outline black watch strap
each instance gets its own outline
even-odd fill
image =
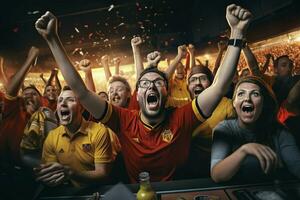
[[[245,41],[247,40],[239,39],[229,39],[228,44],[229,45],[231,45],[237,47],[244,48],[245,47],[247,42]]]

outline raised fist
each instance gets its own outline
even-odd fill
[[[57,35],[57,18],[50,12],[48,11],[38,19],[35,24],[35,27],[39,34],[43,36],[43,38],[47,40]]]
[[[117,57],[113,59],[114,66],[115,65],[120,65],[121,60],[120,57]]]
[[[272,56],[273,55],[269,53],[264,55],[266,59],[270,59]]]
[[[109,65],[109,56],[107,55],[105,55],[101,57],[101,61],[102,65],[107,66]]]
[[[189,44],[187,48],[187,50],[190,54],[194,54],[195,50],[195,48],[193,44]]]
[[[155,51],[153,52],[152,52],[147,55],[147,59],[149,66],[153,66],[157,67],[158,64],[161,58],[160,52],[156,51]]]
[[[131,43],[132,47],[136,47],[140,45],[141,43],[142,45],[142,39],[139,37],[134,37],[133,39],[132,37]]]
[[[226,13],[226,18],[230,27],[231,27],[231,32],[234,32],[240,34],[244,34],[248,26],[252,15],[251,14],[249,11],[241,7],[234,4],[230,4],[232,5],[227,6]]]
[[[182,46],[178,46],[177,51],[178,49],[178,57],[179,55],[181,59],[182,58],[185,57],[187,52],[187,48],[186,45],[180,45]]]
[[[84,59],[80,61],[78,65],[81,70],[86,71],[90,70],[90,64],[91,64],[90,60],[86,59]]]

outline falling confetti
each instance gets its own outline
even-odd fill
[[[109,13],[114,7],[113,3],[112,6],[111,4],[108,10]]]
[[[89,39],[92,39],[93,33],[90,33],[89,35]]]
[[[81,32],[77,29],[79,28],[74,27],[76,28],[74,28],[77,33],[79,33]]]
[[[83,56],[85,54],[81,51],[79,51],[79,54]]]
[[[86,28],[90,27],[86,24],[86,25],[83,26]]]
[[[109,40],[110,39],[106,39],[102,42],[108,42]]]
[[[122,39],[123,40],[127,37],[125,36],[123,36]]]

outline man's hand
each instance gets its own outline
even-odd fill
[[[105,55],[101,57],[101,62],[103,66],[108,66],[109,64],[109,56],[107,55]]]
[[[35,27],[38,32],[44,39],[49,40],[49,39],[58,35],[57,32],[57,18],[50,12],[48,11],[38,19],[35,24]]]
[[[120,65],[121,60],[120,57],[117,57],[113,59],[114,66],[115,65]]]
[[[161,58],[160,52],[156,51],[149,53],[147,56],[148,65],[151,66],[157,67],[158,64]]]
[[[266,59],[270,59],[272,56],[273,55],[269,53],[264,55]]]
[[[64,182],[68,177],[68,171],[67,173],[68,168],[65,167],[59,163],[51,163],[47,164],[41,164],[39,168],[35,168],[33,169],[36,175],[36,181],[40,181],[49,186],[55,186],[60,184]]]
[[[223,40],[222,40],[218,42],[218,50],[220,51],[224,51],[226,49],[227,45],[227,43]]]
[[[241,7],[234,4],[232,4],[228,6],[226,12],[226,18],[230,27],[231,27],[231,38],[240,39],[242,39],[250,22],[251,16],[252,16],[250,12],[248,10],[241,8]]]
[[[131,44],[132,48],[136,48],[140,46],[142,43],[142,39],[139,37],[134,37],[133,39],[132,37]]]
[[[188,53],[192,55],[195,53],[195,48],[193,44],[189,44],[187,48]]]
[[[90,60],[86,59],[84,59],[80,61],[78,65],[79,69],[80,69],[85,72],[91,71],[91,69],[90,64],[91,64]]]
[[[181,59],[185,57],[187,52],[187,48],[186,45],[180,45],[182,46],[178,46],[177,51],[178,49],[178,54],[177,54]]]
[[[252,155],[256,157],[259,161],[262,169],[266,174],[270,173],[270,172],[278,167],[279,163],[278,164],[278,159],[276,153],[269,147],[261,144],[255,143],[250,143],[246,144],[241,147],[242,151],[248,155]]]

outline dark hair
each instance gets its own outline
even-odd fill
[[[168,89],[168,79],[166,75],[163,71],[160,71],[156,66],[153,66],[149,67],[143,70],[140,75],[136,83],[136,91],[138,88],[139,83],[140,79],[146,74],[149,73],[153,72],[151,73],[156,73],[160,75],[164,80],[166,84],[166,88]]]
[[[70,86],[67,85],[63,87],[62,90],[63,91],[72,90]]]
[[[35,85],[31,84],[29,85],[22,88],[23,93],[26,89],[31,89],[35,90],[38,94],[40,96],[42,96],[38,89],[37,89]]]
[[[263,132],[263,134],[261,133],[256,135],[257,142],[268,145],[269,146],[273,148],[274,148],[273,139],[272,140],[272,135],[277,133],[276,129],[280,126],[277,120],[278,104],[274,93],[272,89],[264,80],[259,77],[249,75],[251,76],[242,77],[238,82],[235,87],[233,98],[234,100],[236,97],[237,89],[241,84],[246,82],[255,84],[259,86],[261,90],[264,99],[262,111],[257,122],[257,126],[258,130]]]
[[[189,74],[188,75],[187,81],[189,81],[190,77],[195,74],[201,73],[206,74],[208,79],[210,82],[210,84],[212,84],[214,77],[211,71],[208,67],[200,66],[201,65],[197,65],[193,67],[192,67]]]
[[[275,61],[274,62],[274,67],[277,68],[278,67],[278,63],[280,59],[285,58],[287,58],[289,61],[289,68],[292,69],[293,69],[294,65],[293,66],[293,61],[290,59],[288,55],[284,55],[277,57]]]

